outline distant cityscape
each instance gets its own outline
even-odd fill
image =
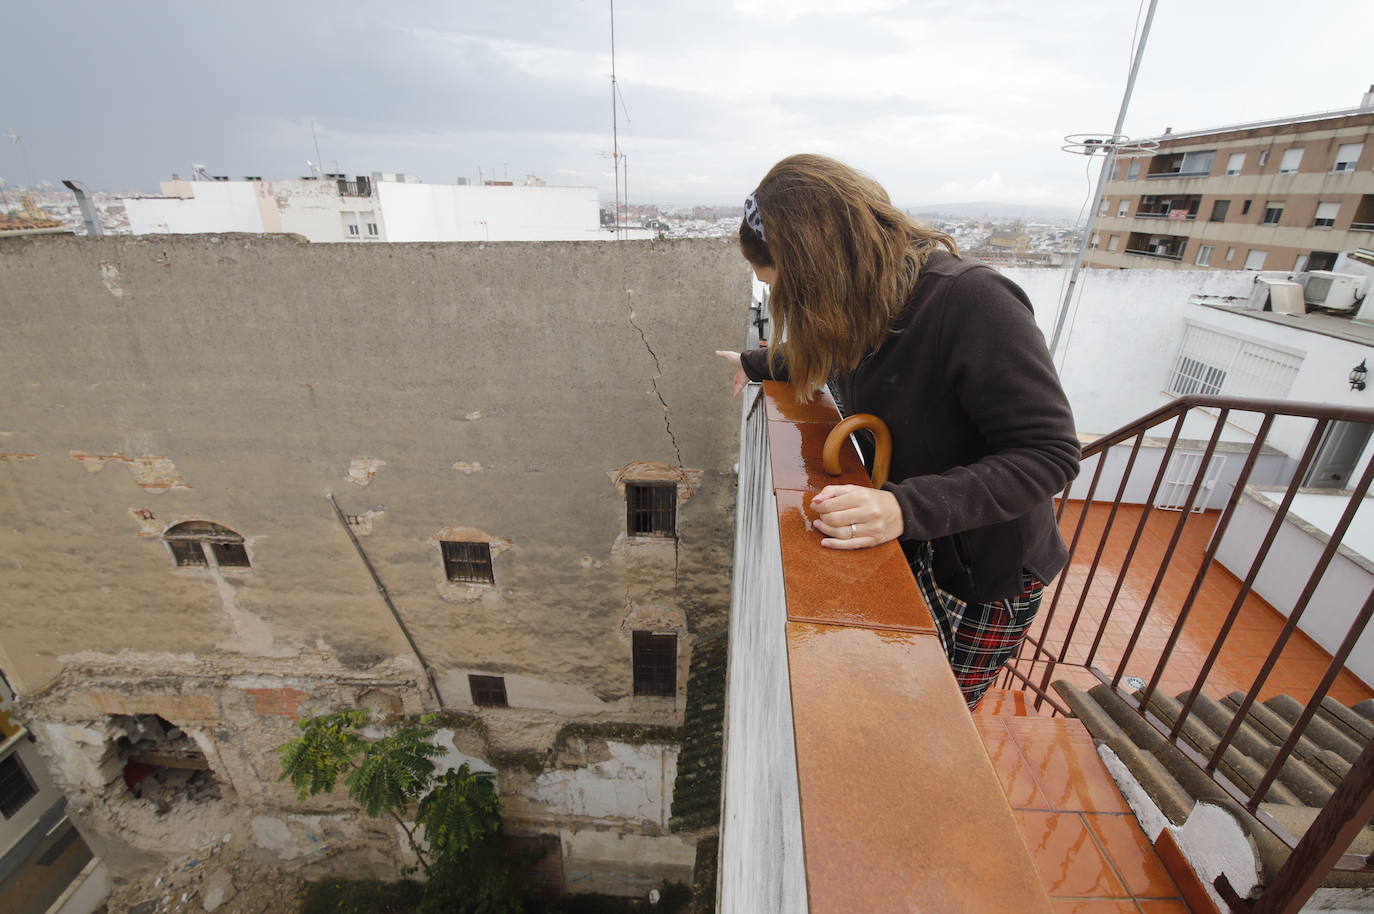
[[[1079,239],[1075,218],[1048,215],[1061,208],[1046,206],[1036,219],[1037,208],[993,202],[925,206],[907,210],[916,221],[951,234],[963,252],[988,262],[1009,266],[1063,266],[1074,255]],[[743,207],[681,204],[633,203],[621,205],[621,227],[628,238],[692,238],[732,236],[738,229]],[[0,215],[16,221],[25,215],[25,201],[55,221],[60,229],[77,234],[87,233],[80,207],[72,191],[45,183],[36,187],[13,186],[0,189]],[[133,191],[119,192],[95,191],[88,194],[105,234],[135,234],[129,213],[131,200],[161,199],[161,195]],[[600,202],[600,221],[607,234],[615,233],[614,203]]]

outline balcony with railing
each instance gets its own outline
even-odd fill
[[[1361,199],[1355,212],[1350,230],[1355,231],[1374,231],[1374,195],[1364,194]]]
[[[1185,236],[1153,234],[1141,232],[1132,232],[1128,238],[1125,250],[1127,254],[1137,255],[1172,261],[1182,261],[1188,240]]]
[[[831,400],[799,405],[787,384],[747,387],[743,409],[719,863],[718,911],[993,911],[1296,912],[1317,904],[1341,910],[1370,910],[1374,847],[1374,676],[1374,563],[1356,552],[1365,541],[1374,555],[1374,518],[1360,514],[1374,477],[1374,463],[1348,489],[1307,489],[1323,441],[1338,423],[1374,424],[1374,410],[1205,396],[1187,396],[1085,446],[1083,474],[1058,501],[1071,564],[1049,589],[1026,642],[977,712],[966,712],[927,609],[896,543],[850,553],[821,548],[808,500],[827,483],[867,484],[867,475]]]
[[[1210,176],[1215,160],[1216,150],[1157,154],[1151,159],[1146,177],[1150,180],[1173,178],[1193,178]]]
[[[866,474],[829,399],[799,405],[787,384],[747,387],[742,422],[725,740],[718,895],[720,912],[954,912],[1112,910],[1184,911],[1180,893],[1103,764],[1090,732],[1078,720],[1038,716],[1019,688],[992,693],[971,716],[956,685],[929,613],[898,544],[851,552],[826,550],[813,530],[810,497],[829,483],[868,484]],[[827,440],[837,450],[827,472]]]
[[[336,178],[339,196],[362,197],[368,197],[372,195],[372,183],[370,178],[366,176],[357,176],[355,180],[348,180],[342,177]]]
[[[1084,473],[1060,502],[1061,524],[1073,556],[1003,680],[1034,692],[1033,706],[1052,715],[1076,715],[1114,758],[1114,771],[1151,836],[1190,858],[1220,911],[1296,912],[1308,903],[1367,911],[1374,878],[1374,831],[1366,827],[1374,811],[1374,648],[1374,633],[1365,634],[1374,606],[1374,565],[1362,556],[1369,517],[1360,513],[1374,476],[1372,463],[1351,490],[1303,489],[1326,433],[1339,423],[1374,424],[1374,410],[1192,395],[1084,447]],[[1306,441],[1273,486],[1270,437]],[[1186,421],[1212,423],[1210,439],[1189,444],[1179,437]],[[1255,430],[1247,447],[1231,447],[1236,426]],[[1219,865],[1227,845],[1241,864]],[[1207,501],[1214,495],[1225,504],[1215,510]]]
[[[1201,205],[1201,195],[1194,194],[1182,196],[1148,194],[1141,196],[1135,214],[1137,218],[1183,220],[1195,220]]]

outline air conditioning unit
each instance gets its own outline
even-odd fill
[[[1312,271],[1307,274],[1304,299],[1308,304],[1316,305],[1329,310],[1352,310],[1357,306],[1359,293],[1364,281],[1363,277],[1336,273],[1329,271]]]
[[[1303,299],[1303,289],[1300,284],[1286,279],[1274,279],[1261,277],[1256,279],[1247,305],[1248,309],[1301,316],[1307,314]]]

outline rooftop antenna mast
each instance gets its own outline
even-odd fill
[[[23,136],[17,132],[15,128],[11,127],[8,133],[2,136],[11,140],[13,145],[19,146],[20,152],[23,160],[25,173],[26,188],[31,187],[33,183],[32,172],[27,145],[23,141]]]
[[[324,161],[321,156],[315,122],[311,121],[312,137],[316,154],[315,162],[317,167],[314,169],[318,177],[321,172],[324,165]]]
[[[1066,137],[1065,150],[1090,155],[1101,152],[1105,154],[1074,264],[1072,268],[1065,295],[1059,306],[1049,348],[1052,359],[1060,341],[1078,279],[1092,235],[1092,230],[1113,162],[1117,157],[1134,157],[1152,154],[1158,146],[1158,141],[1132,142],[1121,134],[1158,0],[1150,0],[1147,14],[1135,51],[1112,136],[1106,138],[1081,135]]]
[[[614,229],[618,241],[621,237],[620,156],[618,141],[618,90],[616,76],[614,0],[609,0],[610,8],[611,72],[613,143],[612,155],[614,167],[614,208],[613,213]]]

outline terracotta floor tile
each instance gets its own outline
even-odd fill
[[[1050,804],[1041,791],[1028,763],[1010,733],[1003,727],[1000,733],[979,726],[979,732],[1008,802],[1014,808],[1048,809]]]
[[[1053,898],[1052,902],[1054,914],[1139,914],[1139,910],[1133,900],[1097,899],[1079,899]]]
[[[1105,812],[1128,812],[1129,808],[1098,756],[1094,745],[1067,738],[1053,743],[1041,741],[1026,742],[1017,734],[1018,742],[1029,765],[1031,773],[1048,803],[1048,809]]]
[[[1035,861],[1045,887],[1052,896],[1127,898],[1127,893],[1093,840],[1086,825],[1078,814],[1017,810],[1015,814]]]
[[[1178,897],[1178,890],[1134,816],[1085,813],[1083,818],[1097,836],[1127,888],[1133,896],[1143,898],[1167,898]]]
[[[1193,587],[1201,559],[1219,515],[1215,512],[1187,516],[1123,504],[1118,512],[1100,564],[1089,581],[1088,573],[1102,537],[1101,531],[1110,509],[1102,504],[1089,507],[1079,544],[1079,556],[1058,581],[1060,612],[1052,622],[1036,625],[1047,646],[1058,653],[1080,594],[1087,590],[1084,610],[1068,652],[1071,659],[1081,659],[1080,645],[1090,644],[1098,628],[1106,629],[1093,664],[1114,672],[1134,631],[1140,630],[1126,666],[1126,674],[1150,679],[1177,620],[1179,611]],[[1165,676],[1170,691],[1191,687],[1240,591],[1240,579],[1214,561],[1204,577],[1184,623]],[[1224,646],[1203,685],[1203,691],[1216,697],[1251,683],[1259,662],[1269,653],[1287,619],[1252,591],[1245,598]],[[1286,647],[1262,696],[1286,692],[1303,701],[1310,696],[1329,662],[1329,654],[1304,634],[1296,633]],[[1374,689],[1344,671],[1329,693],[1344,704],[1374,697]],[[1067,538],[1074,535],[1083,504],[1069,503],[1060,524]],[[1181,521],[1182,531],[1170,562],[1163,564],[1169,544]],[[1128,565],[1126,552],[1138,528],[1143,532]],[[1157,593],[1142,623],[1141,609],[1153,589]],[[1115,604],[1107,604],[1116,589]]]
[[[1190,909],[1180,900],[1142,900],[1137,901],[1143,914],[1191,914]]]

